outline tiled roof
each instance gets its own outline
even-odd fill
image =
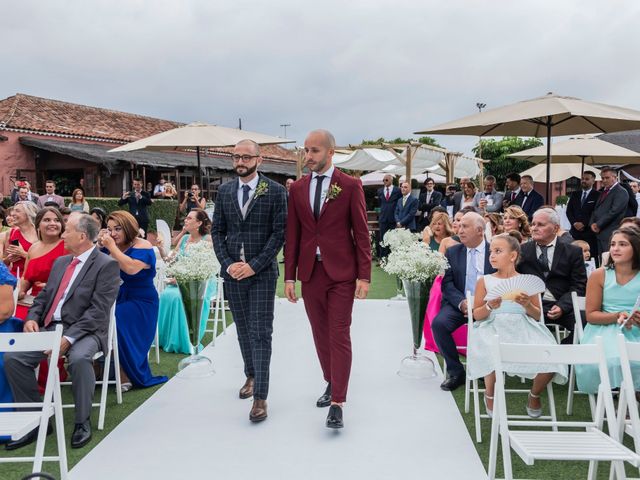
[[[0,101],[0,129],[12,129],[27,133],[35,133],[61,137],[108,142],[114,144],[124,144],[184,125],[181,123],[139,115],[44,98],[19,93]],[[296,155],[291,151],[278,145],[262,146],[263,156],[280,160],[296,161]],[[227,154],[229,149],[218,149]]]
[[[626,131],[615,133],[610,133],[597,136],[601,140],[609,142],[617,145],[640,153],[640,130],[632,130],[630,131]]]

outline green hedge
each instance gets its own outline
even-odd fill
[[[156,219],[162,219],[166,221],[170,228],[173,228],[179,204],[176,200],[153,200],[153,204],[148,209],[150,219],[149,228],[150,232],[156,232]],[[87,197],[86,200],[91,208],[99,207],[105,210],[109,215],[112,211],[121,210],[129,211],[126,205],[122,206],[118,206],[119,198],[99,198]],[[65,205],[70,202],[70,198],[65,198]]]

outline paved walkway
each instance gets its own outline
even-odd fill
[[[474,480],[486,478],[486,474],[452,396],[439,390],[440,378],[418,381],[402,379],[395,374],[400,360],[411,348],[407,303],[378,300],[356,301],[352,334],[354,358],[348,404],[345,409],[345,429],[333,432],[324,426],[327,410],[316,408],[315,401],[324,388],[303,304],[292,305],[280,298],[277,302],[268,420],[255,426],[248,421],[251,400],[238,400],[237,391],[244,381],[241,359],[234,328],[219,338],[216,346],[204,350],[214,361],[217,374],[207,379],[190,381],[174,378],[134,412],[85,457],[70,473],[73,480],[222,478],[226,480],[257,478],[264,480],[279,479],[332,480],[425,478]]]

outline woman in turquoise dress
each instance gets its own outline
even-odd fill
[[[617,345],[618,334],[622,333],[628,342],[640,342],[640,313],[636,312],[630,319],[629,315],[640,294],[640,230],[634,227],[626,226],[614,232],[610,241],[609,259],[606,266],[600,268],[591,274],[587,282],[586,301],[585,309],[587,322],[581,344],[593,344],[597,335],[602,337],[607,359],[608,371],[612,388],[620,387],[622,380],[619,351]],[[588,393],[597,393],[600,379],[597,365],[576,365],[576,377],[578,390]],[[640,366],[632,362],[631,369],[636,391],[640,391]]]
[[[539,294],[530,296],[523,292],[512,295],[507,294],[491,300],[485,300],[486,294],[498,289],[500,285],[519,275],[515,268],[520,252],[519,240],[513,235],[506,233],[493,237],[490,246],[490,263],[497,271],[493,274],[484,276],[479,279],[475,290],[473,316],[474,322],[467,351],[467,374],[470,379],[484,378],[485,386],[485,404],[488,415],[492,415],[495,380],[495,366],[491,352],[495,335],[499,335],[501,342],[506,343],[541,345],[553,345],[557,343],[550,331],[538,321],[540,314]],[[502,365],[507,374],[533,379],[533,383],[526,406],[526,413],[533,418],[541,417],[540,394],[551,380],[557,383],[565,383],[567,379],[567,365],[544,365],[511,363]]]
[[[119,263],[121,272],[120,276],[122,281],[117,299],[115,312],[117,328],[118,348],[121,367],[122,390],[127,391],[133,387],[149,387],[167,381],[166,376],[153,376],[148,361],[148,353],[155,336],[158,314],[158,296],[153,282],[155,275],[155,254],[151,244],[138,236],[139,228],[137,221],[129,212],[117,211],[110,214],[107,219],[107,229],[102,231],[99,237],[99,244]]]
[[[191,346],[186,316],[180,292],[173,281],[161,292],[158,323],[160,347],[166,352],[183,353],[187,354],[191,353]],[[178,244],[176,262],[180,261],[181,257],[188,256],[189,247],[202,241],[211,243],[210,229],[211,223],[206,212],[201,209],[192,209],[185,218],[184,223],[185,234]],[[204,332],[209,315],[211,299],[217,290],[217,284],[215,276],[209,280],[207,287],[201,316],[200,339],[204,336]]]

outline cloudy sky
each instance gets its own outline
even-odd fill
[[[640,2],[583,0],[489,1],[365,0],[308,2],[297,0],[246,1],[242,0],[114,0],[68,1],[0,0],[0,29],[1,53],[0,98],[23,93],[185,122],[197,120],[235,127],[241,117],[244,129],[283,136],[282,124],[288,123],[287,136],[300,142],[311,128],[326,128],[334,132],[339,144],[357,143],[367,138],[410,136],[412,132],[476,112],[477,101],[495,107],[553,92],[640,110],[640,61]],[[476,139],[456,136],[437,138],[444,147],[469,152]]]

